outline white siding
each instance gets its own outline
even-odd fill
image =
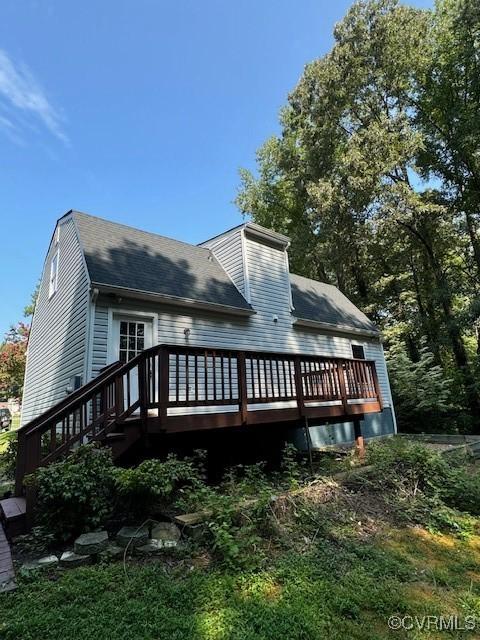
[[[89,283],[73,220],[65,217],[60,224],[59,243],[55,244],[55,234],[49,249],[45,263],[29,341],[22,411],[22,424],[26,423],[62,399],[66,396],[66,387],[75,375],[84,375],[88,307],[89,303]],[[57,292],[49,298],[50,261],[59,250],[58,283]]]
[[[244,266],[243,265],[242,229],[235,229],[233,231],[213,239],[202,244],[201,246],[210,248],[221,265],[230,277],[235,285],[244,296],[246,295],[245,286]]]
[[[164,306],[148,304],[127,304],[125,299],[121,304],[122,309],[153,311],[158,314],[158,343],[186,344],[184,329],[190,328],[188,344],[243,349],[323,355],[352,358],[351,342],[364,344],[366,358],[375,360],[385,405],[388,406],[391,402],[382,348],[378,341],[370,339],[326,334],[314,329],[295,328],[290,310],[289,284],[287,276],[284,251],[260,243],[247,237],[246,241],[251,295],[251,302],[256,314],[247,318],[239,318],[198,311],[192,312],[184,310],[168,309]],[[106,329],[108,318],[108,304],[114,308],[112,304],[99,300],[96,307],[93,350],[94,376],[107,362],[107,348]],[[277,322],[272,321],[275,314],[278,318]]]

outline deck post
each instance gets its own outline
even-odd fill
[[[296,392],[299,415],[302,416],[304,415],[304,409],[305,407],[304,402],[303,385],[301,367],[301,363],[300,356],[296,355],[294,358],[294,368],[295,388]]]
[[[237,358],[238,368],[239,406],[240,414],[242,424],[247,424],[248,418],[248,398],[246,378],[246,362],[245,351],[238,352]]]
[[[148,400],[147,387],[148,389],[147,374],[146,359],[142,358],[138,363],[138,380],[139,388],[140,414],[142,425],[143,432],[145,433],[147,429],[147,423],[148,411],[147,406]]]
[[[362,460],[365,458],[365,449],[364,438],[362,433],[361,424],[361,419],[359,416],[355,416],[353,420],[356,452],[359,458]]]
[[[378,378],[378,374],[375,366],[373,366],[372,369],[373,380],[378,402],[380,407],[380,410],[383,411],[383,404],[382,395]]]
[[[166,347],[162,346],[159,353],[159,374],[158,378],[159,392],[159,403],[158,416],[160,424],[161,425],[165,423],[167,418],[167,407],[169,399],[169,353]]]
[[[309,422],[308,417],[305,417],[304,422],[304,431],[308,454],[310,470],[313,476],[313,468],[312,447],[311,438],[309,428]]]
[[[343,409],[345,414],[349,414],[349,409],[347,396],[346,381],[346,363],[343,359],[337,362],[337,372]],[[354,422],[355,425],[355,419]]]

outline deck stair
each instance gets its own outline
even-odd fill
[[[357,421],[365,414],[382,411],[382,400],[374,361],[318,356],[172,345],[158,345],[142,352],[126,363],[116,362],[103,369],[97,377],[27,424],[19,429],[15,492],[16,497],[26,497],[26,520],[30,523],[34,498],[32,490],[25,489],[25,476],[61,458],[82,443],[97,441],[111,448],[115,461],[150,433],[176,433],[201,429],[224,428],[283,422],[302,423],[307,419],[343,421],[353,419]]]

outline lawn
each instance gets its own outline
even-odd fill
[[[17,592],[0,597],[0,637],[4,640],[154,640],[260,640],[301,639],[378,640],[393,637],[386,623],[390,615],[480,615],[480,537],[474,535],[463,541],[449,535],[431,534],[421,528],[396,528],[386,532],[374,544],[356,541],[318,540],[306,553],[282,553],[264,571],[252,572],[194,568],[192,562],[180,563],[174,568],[163,562],[146,565],[130,564],[125,574],[122,563],[78,569],[23,583]],[[394,638],[435,638],[431,631],[411,633],[395,631]],[[473,637],[459,633],[455,637]]]
[[[390,638],[425,640],[449,635],[445,630],[436,632],[426,626],[442,615],[447,623],[455,617],[460,626],[476,618],[477,633],[456,629],[449,637],[462,638],[479,637],[480,611],[480,482],[478,466],[470,461],[457,464],[421,447],[402,441],[380,445],[369,452],[368,466],[339,483],[320,478],[297,489],[247,508],[247,503],[232,517],[232,504],[212,488],[219,511],[211,514],[210,535],[188,539],[176,554],[142,560],[132,559],[68,570],[54,569],[45,574],[20,571],[17,591],[0,596],[0,640],[340,640],[386,640]],[[266,476],[255,469],[239,481],[230,479],[225,486],[233,490],[265,492]],[[387,624],[390,616],[403,616],[411,628],[392,631]],[[208,493],[205,486],[199,494],[204,502]],[[297,468],[290,466],[289,473],[296,477]],[[240,556],[232,555],[233,547],[241,550]],[[70,460],[64,473],[73,472]],[[178,463],[171,463],[172,469],[179,469]],[[92,459],[98,461],[98,451]]]

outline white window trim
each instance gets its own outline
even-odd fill
[[[118,337],[114,333],[114,323],[118,316],[129,317],[133,320],[150,322],[152,331],[151,340],[152,347],[158,344],[158,314],[153,312],[134,311],[127,309],[108,308],[108,326],[107,349],[107,364],[110,364],[118,360],[118,348],[119,350]]]
[[[59,261],[60,252],[58,248],[53,255],[50,261],[49,289],[49,299],[53,297],[53,295],[57,292],[58,288]],[[52,278],[53,272],[52,274],[53,264],[56,259],[56,268],[54,281]]]

